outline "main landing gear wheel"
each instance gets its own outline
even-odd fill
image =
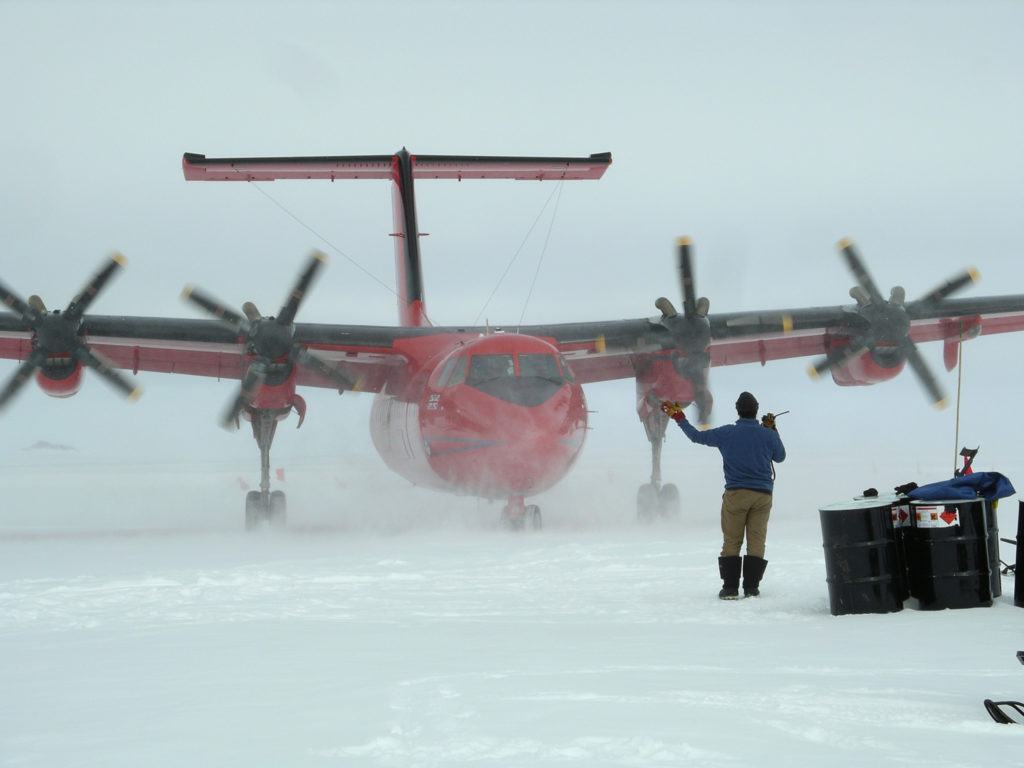
[[[246,496],[245,509],[245,522],[247,530],[252,530],[267,522],[275,528],[283,528],[287,521],[287,506],[285,493],[278,490],[265,494],[259,491],[249,491]]]

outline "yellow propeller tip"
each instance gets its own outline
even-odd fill
[[[677,246],[687,246],[692,245],[692,241],[690,237],[685,236],[677,238]]]
[[[194,284],[186,285],[182,292],[182,298],[188,299],[195,289],[196,286]]]
[[[127,401],[134,401],[138,400],[141,396],[143,391],[141,387],[136,387],[127,397]]]
[[[815,367],[812,365],[807,367],[808,375],[813,379],[818,379],[820,376],[820,374]]]
[[[974,282],[978,282],[980,279],[980,272],[976,268],[972,267],[968,269],[968,273],[973,283]]]
[[[792,332],[793,328],[793,322],[792,317],[788,315],[784,315],[782,318],[782,322],[783,332],[786,333]]]
[[[845,249],[853,245],[853,241],[852,238],[846,237],[840,240],[837,247],[841,250]]]
[[[934,403],[935,408],[938,410],[942,410],[947,406],[948,402],[946,398],[942,398]]]
[[[313,252],[314,258],[324,263],[328,261],[326,254],[318,250]]]
[[[126,258],[119,252],[114,252],[110,254],[110,258],[120,266],[124,266],[126,262]]]

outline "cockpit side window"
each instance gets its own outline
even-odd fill
[[[575,377],[565,357],[559,356],[558,359],[560,367],[566,380],[571,383],[575,383]]]
[[[467,359],[465,356],[461,356],[454,360],[456,365],[446,386],[454,386],[465,382],[467,363]]]
[[[445,362],[437,381],[437,386],[442,387],[446,386],[453,370],[457,361],[457,358],[452,358]]]
[[[490,380],[511,377],[515,375],[513,355],[509,354],[475,354],[470,358],[468,375],[466,379],[466,383],[473,386]]]

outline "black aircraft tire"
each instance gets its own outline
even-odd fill
[[[246,530],[252,530],[258,527],[262,521],[261,497],[259,491],[250,491],[246,494],[245,507],[245,524]]]
[[[653,521],[659,513],[660,507],[657,490],[653,484],[646,484],[638,487],[637,498],[637,521],[646,523]]]
[[[269,519],[272,525],[276,527],[285,527],[287,520],[287,506],[286,497],[283,491],[277,491],[271,492],[269,502],[270,508],[268,512]]]
[[[680,516],[681,512],[681,507],[679,491],[676,485],[669,483],[662,486],[658,494],[659,498],[660,510],[661,515],[666,518],[675,518]]]

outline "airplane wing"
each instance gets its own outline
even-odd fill
[[[114,368],[136,373],[140,371],[200,376],[221,379],[240,379],[244,375],[247,350],[239,335],[215,321],[125,316],[89,316],[81,327],[82,341]],[[294,341],[345,373],[357,386],[342,386],[310,368],[299,368],[296,383],[304,386],[379,392],[392,368],[404,360],[398,341],[409,334],[410,329],[296,323]],[[0,359],[26,360],[32,352],[32,328],[14,315],[0,313]]]
[[[239,379],[244,375],[247,350],[239,333],[215,320],[99,315],[85,317],[80,329],[82,341],[114,368],[132,372],[174,373],[223,379]],[[855,305],[707,315],[709,367],[828,354],[837,339],[852,339],[866,326]],[[417,354],[411,342],[421,337],[455,335],[473,338],[488,331],[482,327],[417,327],[295,323],[293,341],[345,373],[354,384],[346,387],[309,368],[298,371],[297,385],[380,392],[395,366],[408,362]],[[549,339],[557,346],[580,384],[633,377],[650,361],[667,358],[680,349],[680,339],[660,317],[621,320],[522,326],[516,332]],[[909,337],[916,342],[944,340],[949,344],[981,335],[1024,331],[1024,294],[946,301],[933,308],[919,309],[910,324]],[[32,353],[32,326],[12,313],[0,313],[0,358],[25,361]]]
[[[711,367],[824,355],[839,341],[855,337],[866,325],[855,305],[843,306],[728,313],[707,316],[709,336],[707,350]],[[677,340],[658,316],[643,320],[626,320],[584,323],[523,326],[520,332],[552,339],[569,363],[576,378],[583,383],[633,377],[643,364],[653,358],[664,357],[678,348]],[[941,341],[953,343],[983,335],[1024,331],[1024,294],[972,299],[948,300],[934,308],[921,309],[910,323],[909,336],[914,342]]]
[[[549,339],[558,348],[579,383],[634,377],[651,395],[697,402],[704,420],[711,408],[706,372],[712,367],[824,354],[812,368],[817,374],[829,370],[839,384],[868,384],[890,378],[909,363],[936,403],[944,397],[916,349],[917,342],[943,340],[946,369],[953,369],[958,342],[981,335],[1024,330],[1024,294],[952,300],[947,296],[977,278],[973,270],[952,279],[917,301],[906,302],[901,288],[884,300],[848,242],[840,244],[860,284],[851,292],[856,305],[710,314],[708,300],[695,298],[687,240],[681,240],[679,249],[683,294],[682,314],[664,297],[655,302],[660,318],[523,326],[513,332]],[[277,316],[264,317],[248,302],[239,314],[191,286],[184,296],[213,316],[213,320],[87,315],[86,310],[124,259],[115,253],[63,311],[47,311],[37,296],[26,301],[0,283],[0,301],[12,311],[0,314],[0,357],[23,361],[15,374],[0,391],[0,409],[35,372],[48,395],[67,396],[76,392],[83,367],[90,367],[130,397],[138,390],[120,371],[172,373],[242,380],[237,410],[249,403],[267,380],[272,383],[285,358],[295,364],[295,385],[376,392],[401,388],[401,375],[424,370],[439,344],[421,343],[429,336],[472,339],[492,329],[418,326],[394,327],[296,323],[294,315],[326,257],[313,253]]]

